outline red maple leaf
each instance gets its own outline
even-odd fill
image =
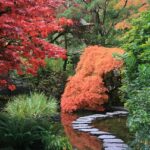
[[[16,90],[16,86],[12,84],[10,85],[8,85],[8,89],[11,91],[12,91]]]

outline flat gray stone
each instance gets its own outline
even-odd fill
[[[129,113],[126,111],[115,111],[115,113],[119,113],[121,115],[127,115]]]
[[[123,140],[119,139],[105,139],[103,140],[105,144],[105,142],[108,143],[123,143]]]
[[[103,114],[93,114],[95,115],[91,115],[87,117],[94,118],[105,118],[109,116],[106,114],[107,115]]]
[[[99,131],[97,128],[93,128],[89,129],[77,129],[80,131],[86,132]]]
[[[115,147],[107,147],[109,148],[104,148],[104,150],[127,150],[127,148]]]
[[[110,147],[115,147],[128,148],[128,145],[124,143],[105,143],[104,142],[103,147],[107,147],[105,148]]]
[[[95,135],[110,135],[110,133],[109,132],[97,131],[94,131],[90,132],[90,134]]]
[[[117,138],[113,135],[101,135],[97,137],[100,139],[112,139]]]
[[[90,121],[85,121],[87,120],[83,121],[74,121],[71,123],[76,124],[87,124],[85,123],[89,124],[92,122]]]
[[[92,115],[88,116],[80,117],[77,119],[81,118],[79,119],[92,119],[92,117],[89,117]]]
[[[80,126],[76,127],[73,127],[73,129],[92,129],[92,127],[88,126]]]
[[[108,116],[112,116],[117,115],[112,112],[108,112],[106,113]],[[119,115],[119,114],[118,113],[118,115]]]
[[[126,111],[117,111],[113,112],[107,112],[106,114],[109,116],[122,115],[127,115],[129,113]]]
[[[85,118],[87,119],[83,118],[79,118],[75,121],[93,121],[95,119],[93,118]]]

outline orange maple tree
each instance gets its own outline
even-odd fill
[[[68,83],[67,84],[63,95],[62,96],[61,103],[61,107],[63,112],[71,112],[82,109],[90,110],[103,111],[104,109],[103,104],[107,102],[108,100],[108,95],[105,93],[109,90],[105,87],[103,80],[103,79],[106,74],[114,69],[116,69],[120,68],[123,64],[123,62],[116,59],[112,57],[113,53],[123,53],[123,50],[119,48],[108,48],[95,46],[91,46],[87,48],[86,48],[84,52],[81,56],[80,61],[77,66],[76,70],[76,74],[68,79]]]

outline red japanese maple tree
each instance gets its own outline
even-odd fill
[[[50,33],[55,32],[61,31],[63,30],[62,26],[71,25],[72,21],[64,18],[56,19],[56,11],[59,6],[63,3],[63,0],[5,0],[0,0],[0,78],[0,85],[3,86],[7,84],[7,81],[3,77],[13,70],[16,70],[19,75],[26,73],[35,75],[39,67],[45,65],[44,61],[45,57],[59,57],[65,59],[66,57],[65,53],[66,53],[64,49],[52,44],[48,43],[45,39]],[[12,86],[7,85],[11,88]],[[10,89],[15,89],[14,87]]]

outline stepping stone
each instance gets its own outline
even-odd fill
[[[101,139],[112,139],[117,138],[113,135],[102,135],[97,138]]]
[[[127,115],[129,113],[126,111],[117,111],[113,112],[107,112],[106,114],[110,116],[119,115]]]
[[[107,147],[109,148],[104,148],[104,150],[127,150],[127,148],[115,147]]]
[[[109,132],[97,131],[94,131],[90,132],[90,134],[95,135],[110,135],[110,133]]]
[[[121,115],[127,115],[129,113],[126,111],[116,111],[116,113],[119,113]]]
[[[112,112],[108,112],[106,113],[109,117],[112,116],[117,115],[115,114]],[[118,115],[120,114],[116,114]]]
[[[123,143],[123,140],[119,139],[105,139],[103,140],[105,144],[105,142],[108,143]]]
[[[87,124],[72,124],[72,127],[93,127]]]
[[[117,147],[124,148],[128,148],[128,145],[123,143],[105,143],[104,142],[103,147],[107,148],[108,147]]]
[[[78,119],[81,120],[93,120],[95,118],[87,117],[81,117],[77,119],[78,121]]]
[[[79,131],[87,132],[98,131],[100,131],[96,128],[92,128],[90,129],[79,129]]]
[[[92,122],[90,121],[74,121],[71,123],[76,124],[87,124],[85,123],[89,124]]]
[[[83,118],[79,118],[75,121],[93,121],[95,119],[91,118],[85,118],[87,119]]]
[[[108,115],[98,114],[93,114],[95,115],[91,115],[87,117],[98,118],[104,118],[108,117]]]
[[[88,126],[80,126],[76,127],[73,127],[73,129],[92,129],[92,127]]]

